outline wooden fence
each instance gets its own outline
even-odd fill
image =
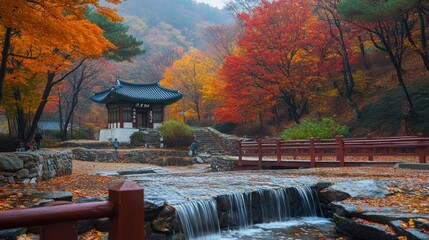
[[[392,164],[384,161],[378,162],[374,162],[374,156],[414,156],[418,157],[420,163],[426,163],[426,156],[428,156],[429,142],[429,138],[420,134],[417,136],[410,136],[390,137],[374,138],[369,135],[365,138],[350,138],[336,137],[336,139],[326,139],[314,138],[303,140],[264,139],[241,141],[238,144],[238,166],[256,166],[260,167],[267,166],[300,167],[334,167],[374,165],[387,166]],[[369,161],[346,161],[346,156],[366,156]],[[335,161],[323,161],[324,156],[328,156]],[[297,160],[298,157],[310,159],[308,160]]]
[[[54,240],[58,239],[67,240],[74,240],[78,239],[77,224],[77,220],[91,219],[109,217],[109,239],[114,240],[127,240],[132,239],[141,240],[145,239],[144,228],[144,190],[134,182],[126,181],[109,189],[109,197],[108,201],[74,204],[67,202],[52,202],[44,207],[12,210],[0,211],[0,229],[5,229],[34,226],[41,226],[40,240]]]

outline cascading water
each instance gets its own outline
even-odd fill
[[[182,228],[183,233],[187,239],[205,239],[204,236],[210,235],[208,239],[212,239],[216,235],[220,235],[220,228],[216,203],[213,199],[212,201],[193,201],[182,204],[175,206],[176,210],[176,219],[178,219]]]
[[[248,228],[251,224],[252,219],[251,212],[252,211],[248,211],[248,208],[245,203],[249,201],[249,194],[247,193],[235,193],[237,194],[233,194],[227,195],[225,197],[228,211],[227,212],[227,216],[229,216],[230,224],[228,225],[232,225],[236,227],[244,228]]]
[[[240,193],[218,196],[216,201],[200,201],[187,203],[176,206],[176,215],[180,222],[182,227],[182,231],[185,235],[187,239],[219,239],[220,233],[220,227],[225,228],[233,228],[248,229],[254,224],[286,221],[298,217],[322,217],[322,212],[317,195],[310,187],[293,187],[284,189],[269,189],[246,193]]]

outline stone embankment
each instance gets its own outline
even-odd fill
[[[138,163],[147,164],[152,164],[160,166],[183,166],[192,165],[193,163],[192,159],[188,157],[186,151],[169,150],[157,149],[144,149],[122,150],[118,151],[110,150],[102,150],[79,148],[73,149],[74,159],[85,161],[104,162]]]
[[[0,155],[0,186],[10,183],[10,184],[21,183],[35,183],[39,180],[46,180],[58,176],[60,176],[72,173],[72,160],[73,158],[72,151],[68,150],[60,151],[56,151],[42,150],[44,151],[26,152],[2,153]]]
[[[378,199],[380,202],[389,195],[392,194],[389,188],[395,188],[391,181],[381,180],[363,180],[359,181],[343,182],[338,184],[326,183],[318,183],[319,197],[326,217],[332,217],[335,223],[337,231],[341,232],[348,236],[358,239],[380,239],[384,240],[397,239],[402,239],[425,240],[429,239],[429,214],[425,213],[420,213],[419,209],[407,209],[406,211],[389,206],[385,202],[380,206],[373,206],[365,204],[366,200],[377,202]],[[429,186],[421,186],[426,188]]]

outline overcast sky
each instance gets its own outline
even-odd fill
[[[211,6],[219,8],[223,8],[225,5],[225,3],[229,0],[193,0],[197,2],[205,3],[209,4]]]

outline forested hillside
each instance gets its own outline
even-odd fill
[[[144,0],[110,1],[109,7],[118,9],[119,16],[111,9],[94,0],[83,3],[79,1],[61,0],[70,3],[59,9],[50,3],[35,8],[32,2],[8,3],[7,7],[0,9],[1,19],[0,43],[3,48],[0,75],[1,112],[6,115],[3,132],[14,138],[29,140],[36,130],[41,119],[56,121],[61,128],[61,139],[89,137],[106,125],[107,113],[104,105],[91,103],[89,97],[91,93],[110,88],[117,78],[133,82],[156,82],[184,93],[182,100],[166,109],[166,118],[183,120],[192,125],[209,126],[217,123],[243,135],[282,135],[283,131],[309,120],[317,121],[323,118],[329,118],[348,127],[350,135],[357,136],[372,133],[376,135],[429,134],[428,114],[429,104],[429,19],[428,2],[419,0],[371,1],[347,0],[291,0],[285,1],[231,0],[224,11],[188,0],[168,0],[154,1]],[[19,15],[8,12],[9,7],[22,9]],[[78,129],[75,134],[67,135],[68,130]],[[74,12],[69,16],[62,13],[70,11]],[[39,17],[43,15],[60,17]]]

